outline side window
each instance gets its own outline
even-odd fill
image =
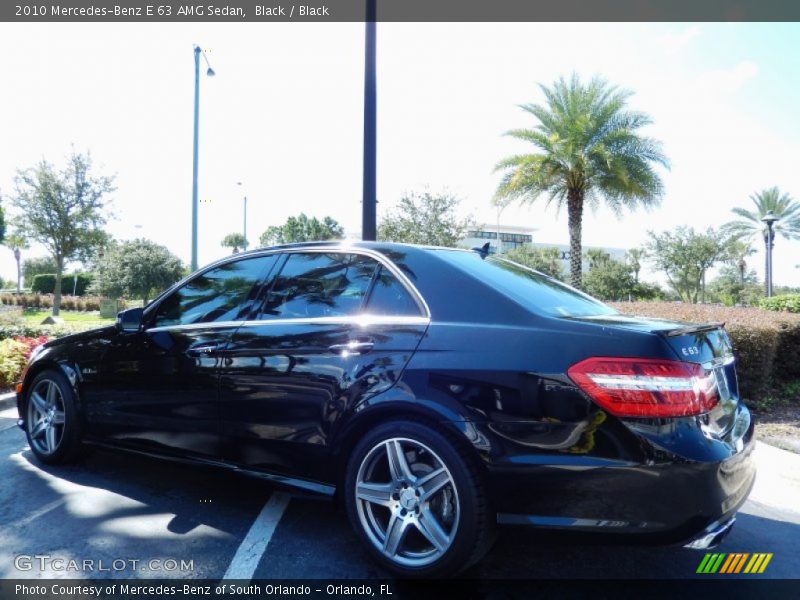
[[[409,292],[397,278],[387,269],[381,266],[366,306],[366,313],[372,315],[401,316],[418,316],[422,314],[419,306]]]
[[[153,323],[153,327],[160,327],[212,322],[233,321],[246,318],[254,300],[253,294],[254,288],[269,272],[277,261],[277,255],[265,255],[231,262],[197,276],[163,300],[159,305]]]
[[[259,317],[261,319],[286,318],[304,318],[353,315],[359,312],[378,263],[372,259],[359,255],[333,252],[329,253],[291,253],[276,279]]]

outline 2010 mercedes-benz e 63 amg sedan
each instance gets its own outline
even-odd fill
[[[271,248],[235,255],[190,275],[143,308],[123,311],[116,325],[51,341],[34,353],[18,389],[19,418],[34,454],[46,464],[74,458],[83,444],[98,444],[229,467],[295,487],[339,497],[358,536],[378,562],[402,575],[447,575],[470,566],[489,549],[496,523],[635,535],[641,540],[708,547],[725,535],[754,483],[753,428],[747,408],[740,402],[731,344],[721,325],[692,325],[628,317],[555,280],[486,252],[379,243],[314,243]]]

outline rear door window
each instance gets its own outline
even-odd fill
[[[378,270],[366,307],[366,313],[371,315],[394,316],[420,316],[422,312],[420,307],[409,291],[405,287],[389,270],[382,266]]]
[[[356,315],[360,311],[378,265],[374,259],[356,254],[336,252],[299,252],[288,254],[286,262],[277,277],[259,314],[259,319],[277,319],[330,317]]]

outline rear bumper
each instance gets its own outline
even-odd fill
[[[706,440],[709,450],[709,460],[690,459],[673,454],[653,444],[651,450],[660,460],[629,462],[578,456],[529,456],[527,460],[522,456],[489,465],[490,488],[498,514],[498,524],[523,525],[580,532],[633,535],[643,542],[714,544],[727,534],[737,511],[746,500],[755,480],[753,424],[748,422],[748,428],[735,440]],[[723,454],[721,445],[727,446],[729,450]]]

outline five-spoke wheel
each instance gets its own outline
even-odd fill
[[[49,455],[54,453],[58,448],[63,436],[65,420],[64,401],[58,386],[52,379],[41,379],[33,389],[29,397],[27,416],[27,421],[30,434],[31,445],[41,454]]]
[[[457,447],[440,433],[424,424],[412,421],[394,421],[378,426],[357,444],[350,458],[345,483],[345,499],[351,522],[370,552],[387,567],[401,575],[438,576],[449,575],[468,567],[484,553],[491,538],[492,523],[483,492],[483,483],[474,464],[462,455]]]
[[[25,410],[25,429],[30,447],[39,460],[51,464],[67,462],[76,457],[81,448],[80,423],[77,417],[74,401],[74,392],[63,374],[53,370],[46,370],[36,376],[27,387]]]
[[[404,438],[392,438],[375,445],[362,462],[356,481],[357,509],[362,526],[372,541],[386,557],[399,564],[411,566],[423,566],[436,561],[451,545],[459,523],[459,507],[458,496],[452,476],[439,456],[421,442]]]

